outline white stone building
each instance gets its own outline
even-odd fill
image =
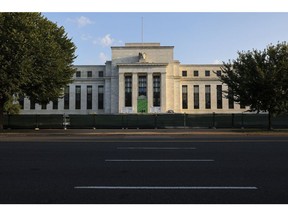
[[[107,61],[105,65],[76,65],[77,73],[75,74],[73,83],[69,84],[65,90],[65,96],[57,101],[44,105],[35,104],[26,98],[21,101],[22,108],[21,113],[24,114],[105,114],[128,113],[165,113],[171,110],[176,113],[189,113],[193,114],[202,113],[242,113],[246,108],[224,98],[222,92],[228,88],[220,82],[218,77],[221,72],[220,65],[207,64],[203,65],[190,64],[188,65],[182,65],[178,60],[174,60],[173,54],[174,46],[160,46],[160,43],[126,43],[125,46],[111,47],[112,51],[112,57],[111,61]]]

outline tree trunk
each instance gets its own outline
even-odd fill
[[[3,130],[4,120],[4,104],[5,102],[3,98],[1,99],[0,100],[0,131]]]
[[[272,130],[272,115],[270,111],[268,113],[268,130]]]

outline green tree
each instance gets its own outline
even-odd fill
[[[12,97],[23,95],[31,99],[37,103],[47,103],[56,99],[63,94],[63,88],[70,82],[75,71],[71,66],[75,58],[75,52],[76,48],[72,41],[67,36],[63,27],[59,27],[54,23],[50,21],[39,13],[0,13],[0,129],[3,129],[3,118],[4,104]]]
[[[4,107],[4,113],[11,115],[12,113],[12,115],[19,114],[20,110],[20,106],[19,103],[15,103],[15,98],[12,97],[10,98],[5,102]]]
[[[236,60],[231,60],[227,63],[223,63],[221,81],[227,85],[231,93],[226,92],[226,98],[234,99],[234,101],[249,107],[251,112],[268,112],[268,129],[272,129],[271,116],[280,114],[288,111],[288,46],[286,42],[282,42],[275,45],[270,45],[262,51],[256,50],[244,52],[238,52],[238,56]]]

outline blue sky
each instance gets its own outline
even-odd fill
[[[149,12],[143,13],[113,13],[99,12],[91,13],[85,12],[67,13],[55,12],[49,13],[42,13],[48,19],[64,27],[66,31],[77,47],[77,58],[74,64],[104,64],[105,60],[111,60],[111,46],[120,46],[128,42],[141,42],[141,19],[143,16],[144,22],[144,42],[159,42],[163,45],[175,46],[174,51],[174,58],[178,60],[183,64],[201,64],[220,63],[236,57],[238,51],[253,49],[264,49],[267,45],[271,43],[275,44],[279,41],[286,41],[288,38],[288,31],[287,27],[288,19],[288,13],[203,13],[199,12],[183,13],[168,13],[164,12],[158,13],[153,13]]]

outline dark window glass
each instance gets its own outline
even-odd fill
[[[20,96],[18,100],[19,106],[20,104],[20,109],[24,109],[24,96]]]
[[[132,76],[125,76],[125,107],[132,107]]]
[[[58,98],[57,100],[53,101],[52,107],[53,105],[53,110],[57,110],[58,108]]]
[[[92,71],[87,71],[87,77],[92,77]]]
[[[199,75],[199,71],[198,70],[194,70],[193,73],[194,77],[198,77]]]
[[[182,88],[182,109],[188,109],[188,98],[187,85],[183,85]]]
[[[234,106],[233,93],[230,88],[228,91],[228,105],[229,109],[234,109]]]
[[[138,79],[138,96],[147,96],[147,77],[145,76],[139,76]]]
[[[103,77],[104,76],[103,71],[99,71],[98,73],[98,77]]]
[[[182,71],[182,75],[183,77],[187,77],[187,71]]]
[[[46,110],[47,109],[47,105],[48,104],[45,103],[41,104],[41,108],[42,110]]]
[[[30,108],[31,110],[35,110],[35,106],[36,104],[34,100],[30,99]]]
[[[208,76],[206,77],[210,76],[210,71],[208,70],[205,71],[205,76]]]
[[[217,109],[222,109],[222,85],[217,85],[216,89],[217,87]]]
[[[81,86],[76,86],[75,97],[75,109],[81,109]]]
[[[210,109],[211,107],[211,86],[209,85],[205,85],[205,107],[206,109]]]
[[[199,109],[200,104],[199,97],[199,85],[194,85],[194,109]]]
[[[87,109],[92,109],[92,86],[87,86]]]
[[[70,87],[68,86],[66,86],[64,92],[64,109],[69,109],[69,102],[70,94],[69,96],[70,92]]]
[[[98,109],[103,109],[104,107],[104,87],[102,86],[98,86]]]
[[[159,76],[153,76],[153,106],[155,107],[159,107],[161,103],[161,77]]]
[[[218,77],[220,77],[222,73],[222,71],[221,70],[217,70],[216,73]]]
[[[81,71],[77,71],[76,73],[76,77],[81,77]]]

